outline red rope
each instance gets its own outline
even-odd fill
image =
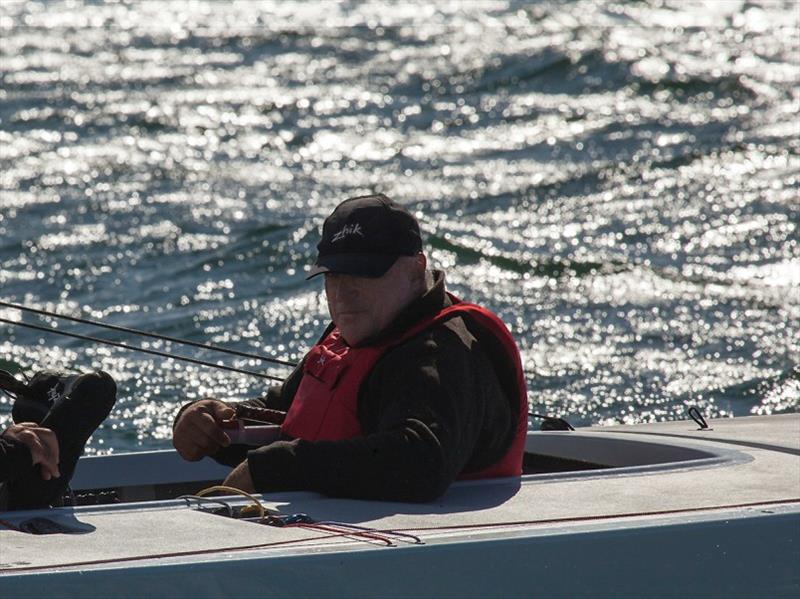
[[[299,523],[297,524],[288,524],[287,527],[297,527],[320,530],[330,532],[337,536],[352,537],[358,540],[364,540],[368,542],[376,541],[385,546],[393,546],[392,541],[380,535],[374,533],[379,533],[384,531],[358,531],[354,530],[344,531],[342,529],[331,526],[320,524]]]

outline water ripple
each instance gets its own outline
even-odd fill
[[[687,3],[668,0],[629,3],[582,0],[576,3],[503,1],[366,3],[177,1],[171,2],[0,2],[0,295],[5,299],[297,361],[325,325],[326,309],[319,282],[304,282],[322,220],[344,196],[382,190],[410,206],[421,219],[433,265],[446,268],[453,291],[497,310],[517,335],[525,361],[532,408],[570,417],[576,424],[649,421],[681,417],[687,405],[698,404],[709,416],[794,411],[800,399],[797,370],[800,351],[800,203],[796,200],[800,157],[796,117],[800,110],[799,17],[793,1]],[[2,325],[0,355],[6,365],[104,367],[120,381],[120,403],[89,446],[91,452],[168,447],[172,414],[182,401],[209,395],[238,399],[264,392],[259,380]],[[243,368],[263,367],[247,360],[224,359]],[[178,352],[171,344],[147,342],[149,347]],[[0,427],[11,409],[0,399]],[[202,359],[221,359],[205,352],[187,352]]]

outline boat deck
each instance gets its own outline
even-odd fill
[[[622,548],[635,563],[635,545],[666,534],[660,543],[682,544],[693,538],[700,562],[700,547],[747,531],[750,557],[761,537],[771,548],[800,558],[800,414],[710,421],[711,430],[700,430],[692,421],[583,429],[573,432],[529,433],[527,452],[606,464],[606,469],[527,475],[521,478],[458,482],[439,500],[428,505],[335,499],[305,492],[262,495],[263,504],[284,514],[305,513],[324,525],[275,527],[201,512],[182,500],[174,500],[0,514],[7,525],[14,526],[39,515],[75,530],[74,534],[31,535],[0,526],[0,586],[28,580],[34,575],[96,572],[136,568],[149,574],[168,565],[205,573],[197,579],[212,585],[210,574],[270,562],[280,571],[291,564],[314,563],[330,571],[331,580],[341,580],[345,554],[353,567],[382,568],[383,557],[436,551],[449,553],[440,563],[452,568],[469,564],[476,542],[481,548],[474,558],[505,572],[509,547],[526,546],[541,560],[570,537],[573,543],[562,546],[566,557],[577,551],[576,539],[604,540],[606,550],[628,536],[639,540]],[[744,550],[745,545],[732,541],[724,549],[731,557]],[[696,538],[699,530],[718,531],[702,542]],[[230,498],[231,506],[247,505],[246,498]],[[315,572],[310,578],[324,580],[323,572]],[[532,547],[551,548],[537,555]],[[367,534],[349,526],[368,528]],[[800,590],[799,573],[793,583]],[[422,553],[407,563],[418,563]],[[553,572],[563,570],[552,563]]]

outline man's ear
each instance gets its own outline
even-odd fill
[[[416,257],[416,263],[420,269],[424,272],[427,268],[427,259],[425,253],[419,252],[421,253],[416,254],[415,259]]]

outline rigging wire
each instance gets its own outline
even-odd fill
[[[0,322],[8,324],[79,339],[145,353],[161,357],[174,359],[200,365],[277,381],[283,381],[284,378],[230,366],[210,362],[184,356],[177,355],[150,349],[128,345],[124,343],[106,340],[86,335],[78,334],[28,323],[14,321],[0,317]]]
[[[153,333],[132,328],[57,313],[0,300],[0,307],[5,307],[39,315],[61,319],[83,324],[87,324],[98,327],[176,343],[238,356],[288,366],[294,368],[297,364],[292,362],[271,357],[258,355],[231,349]]]

